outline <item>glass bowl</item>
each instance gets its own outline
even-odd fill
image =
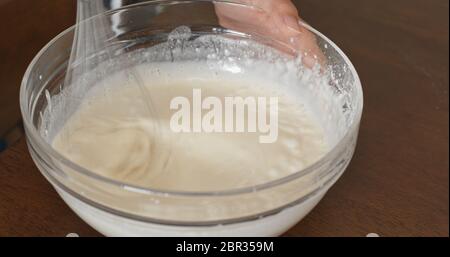
[[[96,15],[63,32],[46,45],[35,57],[25,73],[20,90],[20,103],[29,151],[38,168],[72,210],[85,221],[101,233],[108,236],[274,236],[282,234],[308,214],[342,174],[352,158],[356,144],[363,105],[363,98],[361,84],[356,71],[347,57],[333,42],[307,24],[300,23],[305,36],[313,39],[321,56],[312,66],[309,58],[314,54],[308,49],[293,49],[274,38],[262,35],[249,26],[243,31],[223,27],[215,14],[214,5],[218,4],[241,11],[253,10],[257,7],[229,1],[147,1]],[[299,80],[307,80],[318,76],[327,79],[326,87],[309,87],[312,96],[316,96],[315,106],[322,115],[321,123],[330,136],[331,148],[321,159],[306,168],[284,177],[249,187],[217,191],[168,191],[134,185],[99,175],[72,162],[56,151],[51,144],[53,137],[65,122],[64,117],[50,122],[45,116],[49,109],[56,109],[51,100],[72,90],[86,90],[79,85],[93,83],[118,70],[138,64],[143,60],[147,62],[179,62],[189,60],[207,60],[212,63],[227,60],[238,66],[249,60],[263,60],[276,65],[298,65],[298,71],[295,75]],[[86,43],[83,54],[71,53],[74,36],[90,24],[101,28],[96,38],[102,42],[102,47],[92,48]],[[180,34],[185,45],[205,47],[204,51],[186,54],[179,51],[171,51],[141,58],[142,50],[179,42]],[[74,110],[81,104],[83,98],[73,98],[65,104]],[[215,46],[219,38],[234,45],[230,48]],[[255,44],[264,47],[262,52],[251,47]],[[325,93],[329,95],[325,101],[319,97]],[[269,53],[280,53],[277,57]]]

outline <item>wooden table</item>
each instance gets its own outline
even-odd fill
[[[377,233],[382,236],[449,236],[449,104],[448,99],[449,77],[448,0],[344,0],[336,1],[314,0],[295,1],[305,19],[337,43],[347,53],[359,72],[365,92],[365,106],[358,146],[354,157],[347,171],[321,202],[307,217],[288,232],[287,236],[364,236],[369,233]],[[63,236],[74,231],[83,237],[100,235],[78,218],[63,202],[38,171],[28,154],[24,138],[0,155],[0,236]],[[72,1],[0,0],[0,90],[0,94],[9,104],[1,103],[1,109],[7,109],[1,122],[19,119],[17,99],[19,83],[24,70],[34,54],[52,37],[73,22],[74,5]]]

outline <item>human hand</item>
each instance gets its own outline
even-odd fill
[[[216,13],[222,26],[229,29],[250,33],[255,33],[271,39],[275,39],[281,42],[285,45],[282,50],[294,55],[301,54],[305,55],[303,59],[304,63],[309,67],[313,67],[315,63],[323,64],[325,59],[324,55],[318,46],[314,34],[309,31],[305,26],[301,25],[302,21],[294,4],[289,0],[239,0],[235,1],[246,5],[250,7],[236,5],[219,3],[215,3]]]

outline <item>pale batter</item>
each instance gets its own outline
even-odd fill
[[[176,68],[176,64],[158,67],[147,65],[136,66],[133,71],[122,71],[107,78],[94,87],[78,110],[70,118],[53,140],[53,147],[72,161],[91,171],[116,180],[136,185],[166,190],[187,191],[213,191],[240,188],[259,184],[283,177],[303,169],[322,157],[329,149],[322,130],[307,107],[288,92],[284,92],[275,80],[271,81],[259,76],[235,76],[229,72],[207,72],[208,66],[201,63],[192,63],[181,69]],[[204,96],[213,96],[221,98],[228,96],[257,96],[278,97],[278,140],[270,144],[261,144],[258,140],[259,133],[174,133],[168,125],[174,111],[170,109],[170,100],[181,95],[192,100],[193,89],[201,89]],[[131,75],[138,74],[138,80]]]

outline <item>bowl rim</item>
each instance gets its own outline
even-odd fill
[[[362,115],[364,100],[361,82],[357,72],[355,68],[349,59],[341,49],[332,41],[317,30],[301,20],[300,24],[308,30],[324,40],[342,57],[354,77],[355,88],[360,99],[360,103],[356,108],[352,123],[346,130],[344,134],[330,150],[322,157],[307,167],[303,169],[283,177],[263,183],[255,185],[240,188],[214,191],[183,191],[156,189],[148,187],[134,185],[103,176],[89,170],[69,160],[53,148],[50,144],[46,142],[32,122],[32,114],[34,111],[34,105],[28,113],[29,105],[27,95],[27,84],[33,68],[40,58],[54,43],[67,34],[74,30],[77,26],[76,24],[61,32],[44,46],[33,59],[28,66],[21,83],[20,90],[20,107],[26,133],[27,141],[30,136],[48,155],[75,171],[92,179],[115,186],[119,187],[124,190],[148,194],[163,194],[169,196],[182,196],[197,197],[220,196],[229,196],[256,192],[282,185],[312,172],[331,160],[344,141],[351,136],[354,131],[358,129]],[[135,8],[145,5],[157,5],[162,3],[181,4],[200,2],[224,3],[249,7],[255,7],[250,5],[228,0],[201,0],[197,1],[189,0],[159,0],[155,1],[147,1],[135,4],[129,5],[93,16],[88,19],[94,19],[100,16],[109,15],[119,11]]]

